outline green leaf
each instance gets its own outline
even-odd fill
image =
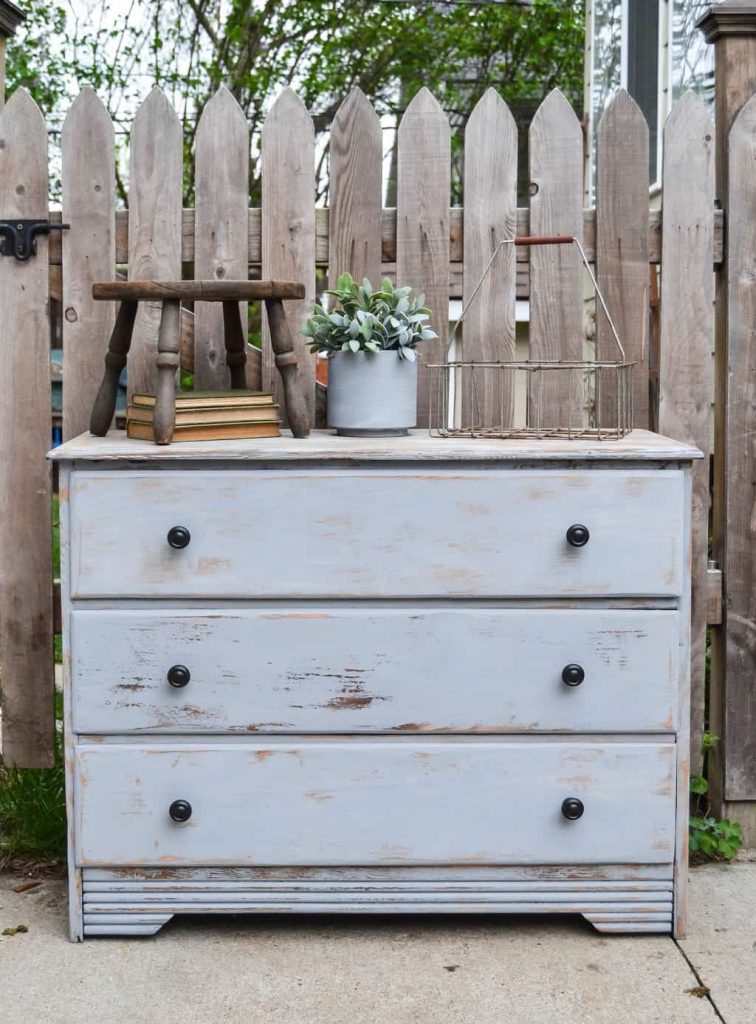
[[[703,795],[707,793],[709,788],[708,781],[703,776],[697,775],[693,775],[690,779],[690,792],[695,795]]]

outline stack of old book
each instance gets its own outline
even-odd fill
[[[210,440],[273,437],[280,435],[278,407],[270,393],[241,390],[222,392],[180,392],[175,397],[176,415],[173,441]],[[134,394],[127,410],[126,427],[128,437],[145,440],[153,440],[153,417],[156,397],[151,394]]]

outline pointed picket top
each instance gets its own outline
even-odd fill
[[[262,128],[263,134],[269,124],[276,124],[291,118],[291,130],[295,132],[304,128],[314,136],[314,126],[307,107],[294,89],[287,85],[277,96],[269,111]]]
[[[713,145],[713,122],[707,106],[693,90],[687,89],[674,105],[665,123],[664,129],[665,147],[668,134],[670,138],[678,136],[681,131],[688,131],[697,135],[702,131],[704,141]],[[707,140],[706,135],[711,136]]]
[[[160,136],[160,131],[177,132],[181,134],[181,123],[172,104],[160,87],[156,84],[139,106],[132,122],[132,139],[135,134],[139,136],[142,132],[155,134],[155,142],[159,147],[164,140]]]
[[[503,130],[507,132],[516,131],[516,122],[508,106],[497,90],[493,87],[489,87],[475,105],[469,119],[466,131],[469,131],[470,125],[476,125],[478,121],[489,121],[496,126],[497,130]]]
[[[69,109],[64,120],[61,133],[61,143],[64,148],[72,135],[85,135],[89,137],[98,136],[103,140],[108,139],[112,149],[114,134],[114,130],[111,117],[105,105],[94,90],[90,86],[85,86],[74,100]]]
[[[26,88],[18,87],[6,102],[4,107],[0,109],[0,119],[7,118],[21,119],[25,117],[29,119],[30,123],[39,122],[45,126],[44,115]]]
[[[648,129],[647,121],[640,107],[626,89],[620,88],[615,92],[600,119],[597,130],[597,140],[601,139],[603,134],[610,131],[624,131]]]
[[[33,218],[47,216],[47,127],[41,111],[27,90],[19,86],[0,113],[0,210],[5,215]]]
[[[201,133],[208,130],[208,123],[212,125],[215,121],[223,121],[225,125],[238,130],[242,125],[247,129],[247,121],[244,112],[235,97],[225,85],[221,85],[205,105],[198,122],[197,137],[199,138]]]
[[[554,87],[540,104],[533,118],[530,129],[531,136],[540,129],[543,123],[550,125],[561,124],[565,130],[568,125],[578,130],[582,134],[582,127],[579,119],[572,106],[560,89]]]
[[[382,174],[383,146],[381,122],[369,101],[360,88],[354,88],[342,103],[334,119],[330,134],[329,257],[329,280],[332,288],[341,272],[348,271],[358,280],[367,277],[375,283],[381,278]]]
[[[426,87],[422,87],[416,94],[405,109],[399,125],[399,131],[401,135],[403,129],[415,130],[418,121],[427,121],[442,123],[448,127],[448,118],[441,105],[431,91]]]

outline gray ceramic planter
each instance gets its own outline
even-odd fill
[[[337,352],[329,356],[328,393],[328,426],[336,429],[338,434],[346,436],[402,436],[417,423],[417,364],[400,358],[396,350],[376,353],[362,352]]]

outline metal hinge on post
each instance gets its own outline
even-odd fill
[[[53,231],[71,228],[69,224],[52,223],[48,220],[34,219],[0,219],[0,255],[7,256],[13,256],[18,261],[24,262],[37,253],[36,236],[42,234],[46,235]]]

